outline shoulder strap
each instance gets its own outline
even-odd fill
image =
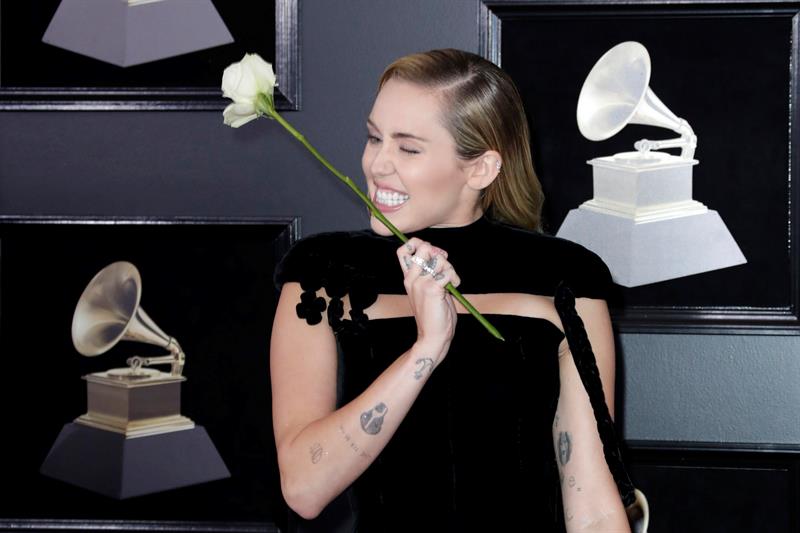
[[[594,354],[582,321],[575,308],[575,297],[571,290],[565,283],[561,282],[556,289],[554,303],[562,323],[571,353],[582,382],[588,394],[601,440],[606,461],[613,476],[625,508],[635,502],[636,498],[633,485],[623,463],[613,422],[608,411]]]

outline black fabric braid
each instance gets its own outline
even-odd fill
[[[603,446],[606,461],[613,476],[625,508],[635,502],[634,487],[624,466],[613,422],[608,411],[594,354],[582,321],[575,308],[575,298],[571,289],[562,281],[556,289],[554,298],[555,306],[561,320],[572,356],[581,379],[588,394]]]

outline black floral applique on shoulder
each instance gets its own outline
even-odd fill
[[[346,260],[350,255],[342,252],[342,244],[346,244],[351,232],[328,232],[311,236],[296,242],[276,268],[274,282],[279,290],[286,281],[298,281],[302,289],[301,300],[296,307],[297,317],[306,320],[309,325],[316,325],[322,321],[322,313],[327,310],[327,320],[334,333],[338,333],[349,324],[358,331],[363,331],[369,318],[363,311],[377,300],[377,291],[372,277],[362,269]],[[350,314],[351,320],[344,320],[344,307],[342,298],[349,294],[351,306]],[[327,304],[324,298],[317,293],[323,287],[330,300]]]

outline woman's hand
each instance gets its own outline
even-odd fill
[[[454,333],[457,320],[457,312],[455,308],[453,296],[444,288],[450,282],[456,287],[462,282],[453,267],[447,260],[447,252],[427,242],[415,237],[396,250],[404,273],[404,284],[416,320],[418,332],[417,343],[432,351],[437,357],[434,364],[438,365],[447,353]]]

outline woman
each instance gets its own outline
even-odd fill
[[[367,142],[361,159],[370,197],[391,222],[410,238],[402,247],[380,221],[371,216],[371,230],[323,233],[297,241],[276,270],[275,282],[282,290],[275,317],[271,347],[273,418],[283,494],[292,511],[292,531],[561,531],[629,531],[625,511],[606,459],[595,416],[564,331],[577,326],[576,344],[593,348],[603,386],[594,408],[614,416],[614,342],[605,298],[612,283],[602,259],[579,245],[540,233],[541,189],[532,167],[525,115],[513,82],[498,67],[473,54],[455,50],[436,50],[400,58],[385,70],[367,124]],[[498,341],[444,289],[449,281],[506,337]]]

